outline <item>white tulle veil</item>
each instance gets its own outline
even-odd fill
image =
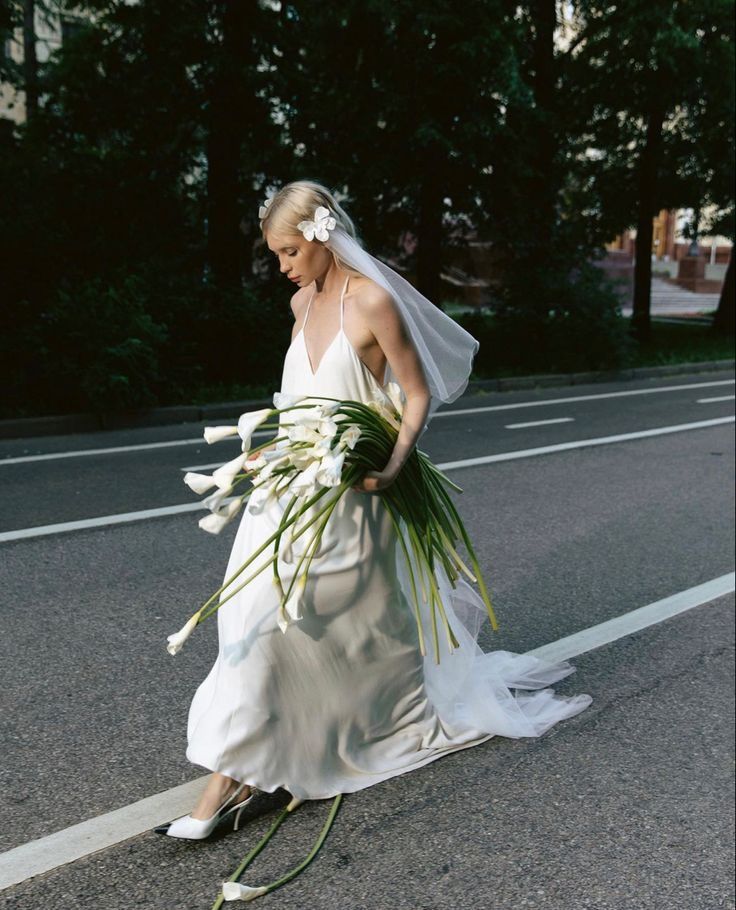
[[[467,387],[474,357],[479,348],[479,341],[423,295],[391,267],[372,255],[338,224],[329,233],[329,239],[324,242],[325,247],[334,252],[344,264],[371,279],[391,294],[401,314],[404,323],[418,353],[432,397],[426,424],[441,403],[450,403],[460,396]],[[400,385],[389,365],[386,379]]]

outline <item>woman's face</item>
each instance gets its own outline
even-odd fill
[[[282,235],[266,233],[266,242],[270,251],[278,257],[280,270],[284,274],[296,285],[302,287],[308,285],[316,278],[323,276],[329,266],[331,255],[327,249],[320,243],[306,240],[302,234],[290,235]]]

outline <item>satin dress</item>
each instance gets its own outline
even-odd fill
[[[421,656],[405,558],[380,494],[347,490],[325,526],[321,547],[310,566],[301,619],[282,632],[277,622],[279,599],[270,566],[218,609],[218,657],[192,699],[188,717],[186,758],[195,764],[271,793],[281,786],[299,799],[324,799],[365,788],[496,736],[537,737],[559,721],[582,711],[593,701],[589,695],[558,696],[547,686],[575,670],[567,661],[549,664],[531,656],[504,651],[483,653],[475,641],[487,610],[476,590],[461,579],[453,590],[441,569],[437,575],[446,613],[461,646],[450,654],[440,621],[441,660],[435,663],[429,617],[421,616],[428,655]],[[340,329],[313,370],[304,335],[312,299],[307,306],[304,323],[286,352],[280,391],[372,402],[374,389],[382,387],[358,355],[342,327],[347,279],[340,298]],[[244,510],[231,551],[225,580],[275,531],[290,495],[286,494],[256,514]],[[288,560],[280,554],[278,568],[285,585],[294,575],[293,553]],[[297,555],[307,533],[293,543]]]

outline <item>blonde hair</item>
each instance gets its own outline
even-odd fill
[[[261,231],[264,241],[267,232],[285,235],[302,234],[297,225],[303,220],[313,220],[315,209],[319,206],[325,206],[335,218],[339,226],[359,243],[360,243],[353,221],[326,187],[316,181],[298,180],[286,184],[273,195],[261,225]],[[334,251],[330,251],[338,267],[354,275],[362,274],[343,261]]]

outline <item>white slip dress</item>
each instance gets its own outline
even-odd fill
[[[329,518],[319,551],[311,562],[301,618],[282,632],[277,622],[279,599],[270,565],[217,610],[219,644],[217,659],[193,696],[188,717],[186,758],[193,763],[271,793],[281,787],[300,799],[324,799],[361,789],[422,766],[449,753],[481,743],[496,735],[514,738],[539,736],[559,721],[583,711],[593,700],[589,695],[558,696],[548,686],[575,670],[567,661],[552,664],[531,656],[505,651],[482,652],[476,640],[487,610],[477,591],[461,578],[453,589],[440,565],[436,574],[447,616],[461,646],[450,653],[443,633],[439,665],[435,661],[429,617],[421,614],[427,653],[422,657],[404,554],[380,494],[347,490]],[[342,328],[347,279],[340,298],[340,328],[313,371],[304,334],[312,298],[307,306],[303,325],[286,351],[281,392],[372,402],[374,389],[382,386],[358,355]],[[275,531],[289,498],[288,492],[255,514],[246,508],[235,536],[225,580]],[[293,576],[294,561],[309,533],[297,538],[287,561],[280,551],[278,567],[285,586]]]

